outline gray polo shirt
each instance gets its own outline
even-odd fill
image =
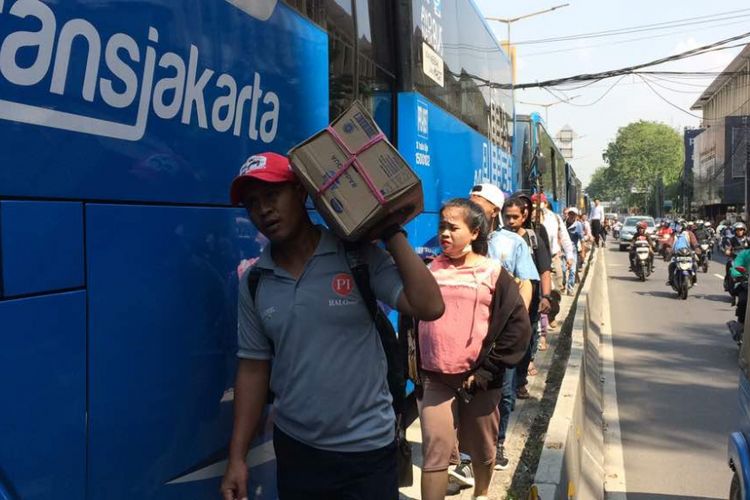
[[[271,256],[270,245],[266,246],[255,265],[262,273],[257,290],[255,307],[249,292],[245,273],[240,281],[238,320],[238,358],[272,360],[270,384],[275,396],[275,424],[291,437],[318,449],[347,452],[370,451],[386,446],[394,440],[394,417],[386,378],[387,364],[378,333],[353,280],[342,243],[335,235],[321,227],[321,240],[298,281],[274,263]],[[391,256],[384,249],[367,244],[362,250],[369,267],[371,287],[379,300],[394,308],[403,287],[400,275]]]

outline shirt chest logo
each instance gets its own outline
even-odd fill
[[[338,296],[343,297],[348,297],[353,290],[354,285],[353,281],[353,277],[349,274],[343,273],[335,275],[332,281],[332,289]]]
[[[357,300],[352,295],[354,288],[354,281],[352,275],[345,273],[341,273],[334,276],[331,285],[333,291],[336,295],[335,297],[328,300],[328,307],[347,306],[356,304]]]

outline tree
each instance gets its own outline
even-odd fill
[[[603,155],[606,165],[596,170],[587,189],[588,195],[608,199],[619,197],[628,201],[629,205],[645,209],[653,203],[657,185],[664,184],[668,189],[679,180],[683,165],[683,140],[677,131],[662,123],[646,121],[637,121],[619,129],[615,140],[609,143]]]

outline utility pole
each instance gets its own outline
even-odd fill
[[[493,21],[505,23],[507,28],[507,38],[508,56],[510,59],[511,41],[511,24],[524,19],[553,11],[571,5],[568,3],[556,5],[550,8],[511,18],[486,17],[485,19],[489,21]],[[515,91],[513,77],[511,80],[511,97],[514,103],[515,101]],[[512,68],[513,73],[515,73],[515,68]]]
[[[748,116],[743,116],[744,132],[744,137],[746,153],[746,159],[744,185],[745,186],[744,193],[744,204],[745,202],[744,219],[746,224],[750,219],[750,154],[750,127],[748,123]]]

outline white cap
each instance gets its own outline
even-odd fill
[[[472,189],[469,195],[475,195],[480,196],[488,201],[492,204],[502,210],[505,200],[505,196],[501,190],[495,185],[487,183],[482,183],[484,184],[475,185]]]
[[[568,210],[568,212],[573,213],[577,215],[580,213],[576,207],[569,207]]]

